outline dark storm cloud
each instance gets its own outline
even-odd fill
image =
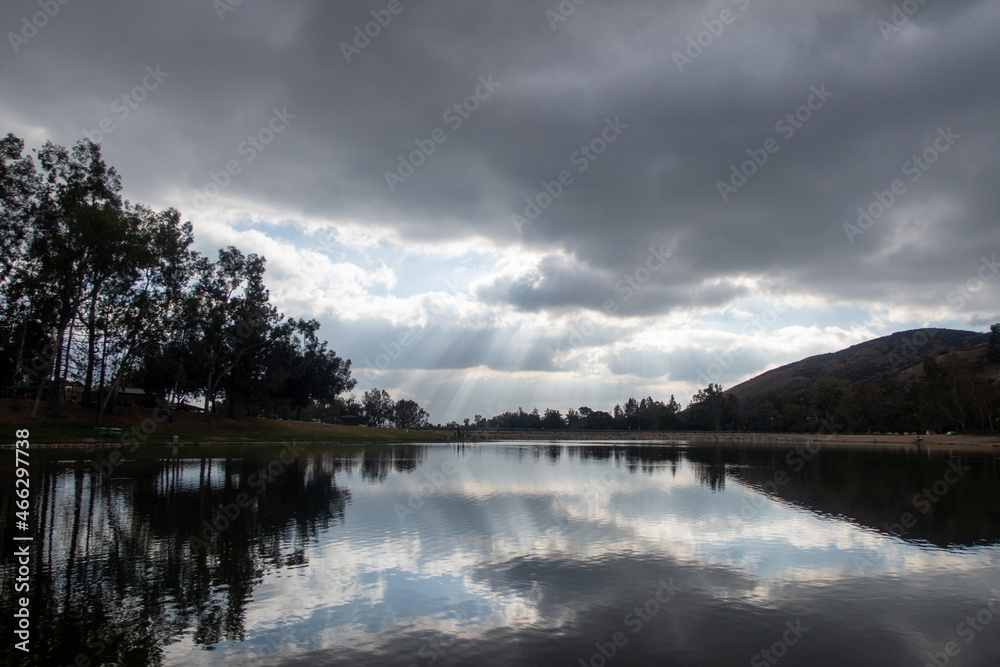
[[[245,2],[222,14],[207,1],[182,3],[69,2],[15,53],[8,36],[0,69],[3,117],[21,126],[43,127],[57,143],[71,143],[109,118],[115,129],[103,137],[108,160],[119,167],[133,196],[194,214],[195,194],[233,163],[239,167],[224,192],[287,210],[393,228],[405,239],[489,238],[496,244],[562,252],[576,261],[547,259],[534,274],[484,287],[479,296],[530,310],[570,307],[599,308],[623,274],[632,271],[648,246],[678,236],[684,256],[652,276],[622,314],[633,315],[723,304],[742,295],[738,277],[764,275],[776,285],[821,294],[833,302],[941,303],[954,282],[967,279],[983,252],[999,249],[998,136],[1000,5],[994,0],[925,3],[899,30],[887,31],[894,3],[851,1],[588,2],[553,29],[545,14],[556,2],[467,3],[402,1],[386,20],[388,2]],[[897,179],[906,184],[887,212],[852,242],[845,228]],[[170,73],[125,119],[110,105],[142,83],[147,65]],[[903,166],[933,146],[940,130],[957,137],[914,182]],[[0,27],[14,34],[39,5],[19,0],[0,9]],[[717,185],[754,156],[765,161],[724,202]],[[512,221],[545,192],[551,203],[519,231]],[[248,138],[264,139],[276,114],[285,114],[288,124],[258,151]],[[676,53],[698,54],[679,66]],[[387,184],[386,171],[403,180]],[[608,123],[620,128],[612,142]],[[716,23],[725,9],[732,21]]]

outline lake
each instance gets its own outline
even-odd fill
[[[112,461],[112,451],[32,450],[31,661],[4,641],[5,663],[46,665],[477,665],[936,665],[997,665],[1000,654],[1000,449],[955,452],[910,448],[612,443],[500,443],[307,448],[292,445],[181,449]],[[14,608],[13,493],[5,493],[2,622],[9,638]],[[14,456],[8,450],[0,474],[11,480]]]

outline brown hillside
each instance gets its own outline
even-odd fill
[[[859,344],[837,352],[818,355],[771,370],[731,388],[725,392],[739,397],[741,409],[749,409],[769,395],[809,397],[814,383],[825,376],[857,383],[863,383],[884,380],[896,380],[906,384],[920,378],[923,373],[923,359],[927,356],[953,355],[967,360],[979,369],[981,375],[995,380],[1000,377],[1000,364],[986,365],[985,354],[988,335],[983,333],[934,328],[926,328],[900,332]]]

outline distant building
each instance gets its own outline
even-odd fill
[[[363,418],[355,415],[343,415],[337,418],[337,423],[343,425],[352,425],[354,426],[361,425],[364,420]]]

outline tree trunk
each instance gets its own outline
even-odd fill
[[[49,402],[50,416],[57,418],[61,416],[60,403],[60,384],[63,353],[63,345],[65,338],[65,329],[61,324],[57,338],[57,345],[54,369],[52,375],[52,385],[50,389]]]
[[[97,293],[96,288],[92,294],[87,325],[88,343],[87,366],[82,401],[83,404],[89,406],[92,401],[92,385],[96,352],[96,315]]]
[[[60,386],[62,387],[59,398],[59,404],[60,418],[62,415],[62,406],[64,402],[66,388],[68,385],[68,376],[71,359],[71,353],[75,328],[75,317],[70,320],[66,345],[66,349]]]
[[[44,355],[46,359],[44,372],[38,375],[38,387],[35,398],[34,403],[30,417],[33,420],[37,420],[41,401],[41,397],[47,382],[49,382],[54,364],[55,358],[51,352],[51,344],[46,346]]]
[[[108,406],[112,401],[116,399],[117,392],[122,378],[122,373],[119,372],[107,393],[101,406],[98,419],[99,424],[101,422]]]
[[[37,420],[42,394],[45,386],[49,379],[49,375],[51,370],[53,357],[50,356],[46,368],[46,372],[41,376],[30,418],[33,420]]]
[[[98,394],[98,403],[102,405],[105,397],[106,367],[107,353],[107,349],[108,339],[105,335],[102,347],[102,355],[100,373],[100,382]],[[102,409],[102,415],[103,413],[103,407]]]
[[[212,388],[212,383],[214,368],[214,362],[209,369],[208,381],[206,387],[206,392],[204,398],[204,421],[206,422],[210,421],[209,412],[209,406],[211,398]]]
[[[22,324],[22,334],[13,370],[12,379],[12,384],[14,392],[13,397],[12,410],[17,410],[17,396],[18,398],[17,382],[23,357],[23,352],[25,343],[27,326],[27,321],[25,320]]]

